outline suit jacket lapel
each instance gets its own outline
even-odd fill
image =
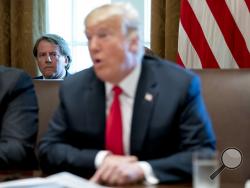
[[[155,74],[156,74],[153,70],[153,65],[151,65],[145,61],[144,61],[142,65],[142,70],[137,89],[134,106],[133,113],[132,121],[131,134],[130,143],[131,141],[131,149],[130,147],[131,154],[139,154],[146,134],[147,133],[147,129],[151,121],[152,116],[153,112],[153,108],[157,99],[158,90],[157,89],[157,84]]]
[[[93,75],[90,80],[91,83],[86,97],[86,103],[88,110],[86,118],[87,118],[87,126],[89,126],[90,130],[92,130],[96,132],[98,136],[96,141],[102,145],[103,148],[104,146],[104,142],[105,122],[105,90],[104,83],[97,79],[93,72]]]

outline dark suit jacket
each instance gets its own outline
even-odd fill
[[[191,73],[175,65],[153,57],[145,56],[142,62],[142,72],[140,76],[134,106],[132,121],[131,136],[130,141],[131,143],[130,154],[138,156],[139,160],[149,162],[160,182],[171,182],[183,180],[191,177],[192,169],[191,157],[194,150],[211,150],[215,149],[215,139],[207,112],[206,111],[200,91],[200,85],[198,77]],[[95,171],[94,162],[97,152],[104,149],[105,115],[105,92],[104,83],[97,78],[92,68],[74,74],[70,79],[65,80],[60,91],[60,105],[53,117],[50,123],[48,132],[42,140],[39,149],[42,168],[47,172],[53,172],[66,170],[87,177],[91,176]],[[153,97],[152,101],[145,100],[145,93],[150,93]]]
[[[0,170],[7,169],[33,169],[37,166],[37,162],[35,157],[34,150],[38,128],[38,109],[37,102],[31,78],[27,74],[20,70],[12,68],[7,68],[0,65]]]
[[[43,75],[39,76],[37,76],[32,79],[43,79]],[[72,75],[67,71],[66,70],[66,74],[64,78],[64,79],[69,76]]]

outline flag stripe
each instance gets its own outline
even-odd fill
[[[221,1],[207,0],[208,5],[220,28],[224,36],[226,42],[235,60],[236,60],[240,67],[249,67],[249,63],[250,55],[247,49],[246,43],[239,30],[227,6],[225,2],[226,1],[219,0]]]
[[[181,23],[180,22],[179,29],[179,34],[178,47],[178,51],[180,56],[179,56],[182,61],[178,63],[181,65],[185,62],[185,66],[195,68],[202,68],[200,59],[198,55],[192,45],[191,42],[188,37]]]
[[[250,47],[250,0],[182,0],[179,31],[178,50],[178,55],[177,60],[187,68],[198,68],[196,67],[207,68],[213,67],[214,63],[219,68],[250,68],[250,55],[249,51]]]
[[[177,62],[179,62],[179,65],[183,67],[185,67],[185,66],[182,61],[179,55],[179,53],[177,53]]]
[[[247,44],[248,51],[250,51],[250,14],[244,0],[236,0],[238,1],[232,0],[226,0],[226,3],[238,27],[241,33],[244,38],[244,42],[245,40]]]
[[[187,34],[201,61],[203,69],[204,68],[217,68],[219,67],[217,62],[204,36],[204,34],[200,25],[196,18],[194,13],[187,0],[182,0],[182,5],[181,20],[183,27]],[[184,13],[185,11],[185,15],[182,15]],[[199,40],[196,39],[199,38]]]
[[[211,50],[215,57],[217,62],[218,62],[220,68],[238,68],[238,65],[231,54],[230,50],[227,45],[221,32],[219,27],[210,10],[206,2],[207,1],[200,1],[194,0],[196,1],[189,1],[189,3],[198,21],[201,26],[204,33],[204,37],[205,37],[209,45]],[[229,54],[227,55],[225,57],[225,54]]]
[[[250,0],[245,0],[245,2],[248,8],[248,11],[250,11]]]

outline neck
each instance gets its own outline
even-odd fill
[[[66,70],[62,71],[62,72],[58,74],[54,74],[49,77],[44,77],[44,79],[64,79],[66,76]]]

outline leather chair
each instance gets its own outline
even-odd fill
[[[202,83],[204,99],[209,113],[211,117],[217,140],[217,148],[220,154],[227,148],[234,147],[240,150],[243,156],[241,166],[235,169],[231,169],[226,168],[222,171],[221,176],[222,181],[225,180],[228,182],[244,182],[250,178],[250,69],[232,69],[228,70],[212,69],[205,69],[201,70],[193,70],[200,76]]]
[[[37,141],[38,142],[46,131],[47,131],[49,120],[51,119],[54,112],[56,108],[59,103],[59,88],[62,81],[63,80],[36,80],[34,79],[33,81],[35,88],[36,93],[39,107],[39,130],[38,134]]]

